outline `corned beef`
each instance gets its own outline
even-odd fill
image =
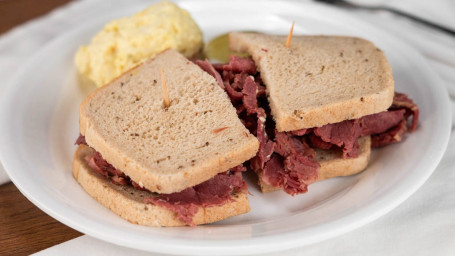
[[[264,164],[269,161],[271,156],[274,151],[275,143],[269,139],[265,130],[265,125],[266,115],[264,109],[259,108],[257,114],[257,123],[256,136],[260,143],[258,152],[256,156],[251,161],[251,163],[253,170],[260,170],[264,168]]]
[[[228,63],[223,66],[223,70],[226,71],[232,71],[237,73],[244,72],[248,73],[253,75],[257,73],[256,65],[255,65],[254,61],[250,58],[245,58],[233,55],[231,55],[230,58],[229,63]]]
[[[202,69],[214,77],[218,83],[219,86],[223,89],[225,89],[223,82],[220,75],[215,69],[211,63],[210,63],[207,59],[203,61],[201,60],[196,60],[195,63]]]
[[[233,103],[237,102],[243,99],[244,96],[242,92],[237,91],[233,89],[229,81],[225,82],[225,90],[229,97]],[[242,106],[243,106],[243,104],[239,105]]]
[[[372,135],[371,139],[372,147],[379,147],[384,146],[395,143],[401,141],[402,137],[406,132],[408,128],[407,127],[407,120],[403,118],[398,125],[383,133]]]
[[[311,133],[307,136],[308,138],[309,144],[315,148],[323,149],[327,150],[333,147],[334,146],[332,143],[323,141],[321,138],[313,133]]]
[[[242,100],[248,115],[252,114],[257,113],[258,108],[257,101],[257,86],[255,82],[251,76],[250,76],[245,79],[244,85],[242,91],[243,96]]]
[[[146,198],[144,202],[151,203],[164,207],[176,213],[179,219],[186,223],[186,224],[194,226],[192,219],[197,212],[199,207],[207,207],[211,206],[222,205],[231,200],[231,195],[236,192],[246,190],[246,183],[242,180],[241,168],[235,167],[229,172],[222,173],[215,176],[211,179],[193,187],[184,190],[180,192],[169,194],[159,194],[158,196]]]
[[[385,132],[391,128],[397,125],[404,119],[405,109],[400,109],[398,110],[394,110],[386,111],[375,114],[369,115],[362,117],[360,122],[361,128],[361,136],[369,135],[374,134],[379,134]]]
[[[192,220],[200,207],[204,207],[222,205],[230,201],[232,193],[247,190],[246,184],[242,178],[242,172],[246,171],[245,166],[239,165],[226,172],[217,174],[212,178],[198,185],[186,189],[180,192],[168,194],[160,194],[144,199],[145,203],[151,203],[163,207],[174,212],[180,220],[191,226],[195,226]],[[87,156],[85,159],[92,170],[98,173],[112,182],[117,185],[132,186],[138,190],[149,191],[140,186],[129,177],[119,170],[114,167],[105,160],[97,150],[94,154]],[[84,136],[80,135],[76,141],[75,145],[86,144]]]
[[[315,148],[325,149],[342,150],[344,158],[350,158],[357,157],[359,148],[358,137],[372,135],[372,146],[377,147],[400,141],[407,128],[407,121],[409,117],[413,117],[410,128],[411,132],[417,127],[419,112],[418,107],[405,94],[395,93],[393,104],[388,111],[366,116],[359,119],[349,120],[320,127],[300,130],[284,133],[279,133],[274,129],[275,125],[272,118],[267,118],[270,112],[267,100],[265,96],[266,90],[259,73],[256,72],[254,62],[251,58],[243,58],[236,56],[231,56],[228,64],[216,64],[215,69],[222,74],[212,74],[215,78],[219,75],[226,85],[226,91],[237,110],[239,117],[247,128],[256,135],[260,143],[258,153],[250,162],[250,168],[261,174],[263,181],[276,187],[281,187],[289,194],[303,193],[307,191],[307,186],[316,180],[319,168],[319,164],[314,160],[314,150],[309,147],[307,143]],[[257,100],[253,100],[254,94]]]
[[[333,124],[329,124],[313,129],[313,133],[317,136],[321,138],[322,141],[330,143],[343,149],[343,157],[357,157],[358,155],[359,144],[357,139],[360,137],[361,131],[360,123],[358,119],[353,120],[347,120],[337,123]]]
[[[405,109],[406,111],[405,115],[406,119],[410,116],[412,116],[412,122],[410,128],[410,132],[414,131],[417,127],[419,116],[419,110],[418,106],[405,94],[396,92],[395,93],[392,105],[390,109],[392,110],[399,109]]]
[[[278,183],[272,184],[270,185],[283,187],[284,191],[292,195],[306,192],[308,185],[316,181],[318,177],[318,171],[320,167],[319,163],[314,160],[316,154],[314,150],[309,147],[305,142],[297,137],[282,132],[276,134],[275,139],[276,146],[275,147],[275,153],[281,156],[284,160],[283,170],[278,171]]]

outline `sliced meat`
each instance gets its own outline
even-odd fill
[[[161,194],[155,197],[151,197],[146,199],[147,201],[145,202],[156,202],[163,201],[168,203],[169,204],[185,205],[185,204],[189,205],[190,204],[198,205],[199,203],[199,199],[197,193],[197,192],[193,186],[182,191],[170,194]]]
[[[156,197],[151,197],[144,199],[144,202],[156,205],[167,209],[175,213],[181,221],[191,226],[194,226],[193,219],[194,215],[198,212],[199,208],[196,192],[194,189],[190,188],[182,191],[178,193],[174,193],[175,195],[171,197],[166,198]],[[179,203],[184,202],[186,203]]]
[[[373,145],[379,146],[399,142],[407,129],[403,128],[403,120],[407,120],[411,115],[413,119],[410,128],[411,131],[416,128],[419,115],[418,107],[414,104],[412,100],[408,98],[406,94],[399,93],[395,93],[394,101],[389,110],[367,116],[354,120],[348,120],[338,123],[325,125],[325,126],[313,129],[314,135],[320,138],[323,142],[332,144],[342,148],[344,158],[350,158],[357,157],[359,145],[357,139],[361,136],[372,135]],[[328,144],[323,144],[316,138],[310,135],[309,139],[312,146],[320,148],[329,148]]]
[[[261,174],[263,181],[277,187],[281,186],[287,193],[292,194],[303,193],[307,191],[307,186],[316,180],[319,168],[319,164],[314,160],[315,151],[306,144],[307,141],[313,148],[342,150],[344,158],[353,158],[358,156],[360,146],[357,139],[361,136],[372,135],[372,146],[381,146],[400,141],[407,129],[406,125],[408,117],[412,116],[411,131],[417,127],[419,111],[413,101],[404,94],[395,93],[393,104],[388,111],[366,116],[362,118],[331,124],[316,128],[280,133],[276,131],[273,119],[266,117],[270,112],[266,96],[266,89],[252,59],[235,56],[231,56],[228,64],[216,64],[215,69],[221,72],[227,93],[231,99],[243,124],[258,138],[260,144],[257,156],[250,160],[250,165],[253,170]]]
[[[307,186],[318,180],[318,171],[320,167],[319,163],[314,160],[314,159],[309,157],[302,154],[293,154],[285,158],[284,163],[286,174],[284,178],[283,186],[283,190],[287,193],[293,195],[307,192]]]
[[[265,165],[261,177],[264,182],[275,187],[282,187],[285,192],[292,195],[303,193],[307,192],[307,187],[318,179],[318,172],[320,165],[312,158],[304,154],[291,154],[286,157],[284,157],[276,153],[274,153],[269,161],[265,163]]]
[[[318,176],[318,172],[320,167],[319,163],[314,160],[315,155],[315,151],[308,146],[305,142],[298,138],[286,133],[277,133],[275,137],[275,152],[272,156],[271,160],[265,163],[265,166],[261,176],[263,181],[275,187],[282,187],[286,193],[293,195],[307,192],[307,186],[317,180]]]
[[[130,185],[132,180],[121,171],[117,169],[107,162],[98,151],[95,151],[94,154],[86,156],[85,160],[91,169],[101,175],[108,179],[113,183],[119,185]],[[86,141],[84,136],[81,135],[80,134],[75,144],[79,145],[84,144],[82,145],[87,145]]]
[[[312,133],[308,135],[308,139],[311,146],[315,148],[323,149],[327,150],[333,147],[334,145],[334,144],[327,142],[323,141],[320,137],[316,136],[314,133]]]
[[[96,151],[93,155],[94,161],[98,167],[104,170],[111,176],[123,176],[124,174],[123,172],[117,169],[106,161],[98,151]]]
[[[395,92],[395,93],[392,105],[390,109],[405,109],[406,111],[405,117],[407,118],[412,115],[412,120],[411,124],[410,129],[411,132],[415,130],[417,127],[419,116],[419,110],[418,106],[414,103],[412,99],[409,98],[406,94]]]
[[[277,154],[273,154],[270,160],[266,162],[262,171],[262,173],[261,177],[264,182],[271,185],[275,187],[280,187],[283,185],[286,174],[284,170],[284,158]]]
[[[240,72],[245,72],[249,74],[256,74],[257,72],[256,66],[254,62],[251,58],[245,58],[233,55],[231,55],[230,58],[229,63],[223,66],[223,70],[227,71]]]
[[[218,83],[219,86],[223,89],[225,89],[221,75],[215,69],[211,63],[207,60],[207,59],[203,61],[201,60],[196,60],[195,63],[202,69],[214,77]]]
[[[163,207],[176,213],[179,219],[189,225],[194,226],[193,219],[199,208],[209,206],[222,205],[231,200],[232,193],[248,190],[246,184],[243,180],[241,173],[247,171],[243,165],[239,165],[226,172],[217,174],[212,178],[198,185],[186,189],[180,192],[168,194],[160,194],[145,199],[144,202],[154,204]],[[85,157],[85,160],[91,169],[109,180],[116,185],[131,186],[139,190],[148,191],[130,178],[121,171],[115,168],[104,159],[99,152],[95,150],[93,154]],[[84,136],[80,135],[77,141],[86,145]]]
[[[245,111],[246,109],[244,105],[242,104],[237,104],[239,105],[235,105],[237,115],[239,115]],[[241,120],[244,124],[246,126],[244,122],[242,121],[244,120]]]
[[[207,207],[211,206],[222,205],[232,200],[231,195],[237,192],[246,190],[246,183],[243,181],[241,172],[244,168],[234,168],[235,171],[231,171],[217,175],[211,179],[193,187],[184,190],[180,192],[169,194],[161,194],[157,196],[146,198],[144,202],[158,205],[174,212],[180,220],[191,226],[194,226],[193,219],[194,216],[200,207]]]
[[[265,130],[265,126],[266,116],[264,109],[259,108],[257,114],[257,121],[256,136],[260,144],[257,154],[251,161],[250,159],[252,170],[259,171],[263,169],[265,162],[269,161],[270,158],[273,152],[275,147],[275,143],[269,139]]]
[[[263,86],[259,84],[258,86],[257,95],[259,97],[267,96],[266,95],[266,90],[265,86]]]
[[[99,152],[95,151],[95,153],[91,155],[86,156],[85,160],[87,162],[91,169],[108,179],[110,179],[114,184],[121,185],[126,185],[130,184],[130,179],[122,172],[114,167],[105,160],[104,160]]]
[[[347,158],[356,157],[358,156],[358,142],[357,140],[360,136],[362,130],[358,119],[353,120],[348,120],[338,123],[333,124],[329,124],[313,129],[314,134],[321,138],[322,141],[333,144],[343,149],[343,157]]]
[[[343,153],[342,157],[345,158],[357,158],[359,154],[360,145],[357,138],[355,140],[352,146],[349,150],[346,150],[346,148],[343,148]]]
[[[360,122],[361,126],[361,136],[363,136],[382,133],[397,125],[404,119],[404,115],[406,111],[405,109],[401,109],[395,110],[386,111],[362,117]]]
[[[222,78],[224,82],[228,81],[232,83],[233,83],[235,75],[235,73],[231,71],[221,71],[220,73]]]
[[[289,155],[299,154],[310,157],[310,158],[314,158],[316,154],[314,150],[310,148],[307,144],[300,139],[294,136],[287,134],[283,132],[280,132],[276,134],[275,139],[276,146],[275,147],[275,152],[279,154],[284,157],[291,156]]]
[[[406,120],[402,120],[398,125],[386,132],[380,134],[374,135],[371,138],[372,147],[379,147],[384,146],[398,142],[402,140],[402,136],[406,133],[407,129],[407,122]]]
[[[245,72],[242,72],[238,74],[233,74],[232,84],[233,89],[237,90],[238,91],[242,91],[246,78],[250,76],[249,74]],[[222,77],[225,79],[230,79],[228,78]]]
[[[395,92],[394,99],[392,105],[388,111],[369,116],[362,118],[364,124],[363,133],[368,133],[372,135],[372,147],[380,147],[401,141],[403,136],[408,130],[407,121],[412,115],[412,121],[409,130],[414,131],[417,127],[419,116],[419,110],[417,106],[406,94]]]
[[[235,167],[230,169],[231,172],[238,173],[246,172],[247,170],[247,168],[246,167],[242,165],[239,165]]]
[[[95,157],[94,159],[93,155],[90,155],[85,157],[85,160],[91,169],[101,175],[107,178],[109,177],[109,176],[108,172],[100,168],[95,161]]]
[[[257,100],[257,86],[253,78],[249,76],[245,80],[242,91],[243,96],[242,100],[248,115],[252,114],[257,113],[258,109]]]
[[[242,92],[237,91],[232,88],[229,81],[226,81],[225,84],[225,90],[229,97],[233,103],[241,101],[244,96]]]
[[[243,181],[241,172],[233,172],[233,175],[217,175],[213,178],[209,180],[194,187],[198,195],[199,200],[201,205],[204,207],[216,205],[221,205],[226,202],[231,200],[231,194],[239,191],[246,190],[246,183]]]
[[[217,71],[221,74],[223,71],[223,66],[226,64],[222,63],[212,63],[212,65],[216,71]]]

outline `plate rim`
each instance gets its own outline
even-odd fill
[[[107,235],[103,232],[88,228],[73,221],[69,218],[61,215],[51,207],[49,207],[49,198],[42,200],[37,199],[19,179],[15,176],[13,159],[11,159],[4,142],[0,144],[0,156],[5,170],[13,182],[28,199],[42,210],[54,218],[71,227],[84,233],[108,242],[128,247],[144,250],[163,253],[169,253],[172,247],[172,253],[184,254],[189,253],[199,253],[210,254],[214,249],[220,250],[224,253],[240,253],[245,254],[263,252],[271,252],[316,243],[350,231],[366,224],[387,213],[400,204],[415,192],[431,175],[440,161],[447,147],[451,130],[450,100],[447,92],[443,86],[441,80],[431,68],[426,60],[413,48],[387,33],[367,22],[350,16],[345,12],[317,4],[290,1],[290,3],[318,9],[322,12],[329,13],[348,20],[355,21],[357,26],[370,28],[377,32],[381,33],[401,46],[406,46],[409,50],[407,54],[412,55],[420,61],[419,65],[425,65],[432,80],[437,82],[440,95],[443,88],[445,94],[440,106],[447,106],[448,119],[444,122],[448,125],[440,129],[447,130],[439,141],[444,141],[436,154],[436,160],[429,164],[430,170],[410,187],[393,202],[382,203],[386,205],[374,204],[365,208],[379,208],[379,210],[372,214],[344,224],[339,224],[337,228],[325,232],[321,232],[305,242],[297,238],[302,231],[298,230],[282,234],[278,234],[262,237],[255,237],[244,240],[225,240],[221,241],[207,240],[193,240],[189,242],[182,239],[158,239],[151,241],[148,246],[144,246],[139,243],[122,242],[120,238],[116,241],[112,241],[112,236]],[[10,79],[4,89],[0,103],[0,132],[5,135],[7,130],[5,108],[11,100],[6,100],[8,94],[14,91],[15,85],[19,81],[26,70],[33,66],[46,50],[51,48],[72,35],[90,27],[99,20],[115,15],[111,13],[95,19],[88,21],[51,40],[32,56]],[[237,243],[235,247],[231,246],[233,241]],[[273,244],[268,243],[271,239],[275,240]],[[191,0],[196,3],[205,1]],[[150,250],[152,244],[156,250]],[[258,250],[258,244],[264,246]],[[268,3],[273,2],[279,3],[279,1],[268,1]],[[123,10],[117,13],[124,13],[127,11]],[[348,216],[341,219],[346,220]]]

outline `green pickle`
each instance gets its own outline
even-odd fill
[[[205,45],[204,50],[204,54],[207,59],[214,61],[218,61],[223,63],[229,61],[229,56],[231,55],[235,55],[244,57],[249,56],[248,54],[244,53],[240,53],[234,52],[229,50],[228,39],[228,35],[227,33],[218,36],[214,38]]]

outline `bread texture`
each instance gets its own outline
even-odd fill
[[[76,151],[73,163],[73,174],[75,178],[89,195],[118,215],[132,223],[147,226],[184,226],[186,224],[177,218],[175,213],[162,207],[151,204],[144,203],[144,199],[153,195],[151,192],[137,190],[130,186],[125,186],[115,185],[107,179],[95,172],[89,167],[84,158],[94,152],[90,147],[81,144]],[[230,217],[248,212],[250,210],[248,199],[247,192],[242,192],[232,195],[232,201],[221,206],[201,207],[193,218],[193,222],[197,225],[215,222]]]
[[[87,144],[100,152],[104,159],[150,191],[161,193],[173,193],[206,181],[216,175],[240,164],[254,156],[258,150],[259,142],[242,124],[226,93],[217,84],[214,78],[174,50],[166,50],[155,57],[132,69],[110,83],[100,88],[86,98],[80,106],[80,133],[85,136]],[[163,69],[171,105],[167,108],[164,104],[160,69]]]
[[[266,86],[267,94],[272,113],[278,131],[291,131],[306,128],[319,127],[329,123],[335,123],[350,119],[356,119],[363,116],[387,110],[392,103],[394,92],[394,83],[392,70],[383,52],[372,43],[360,38],[336,36],[298,36],[294,35],[289,48],[285,47],[287,36],[268,35],[253,33],[229,33],[229,44],[232,51],[245,52],[251,55],[261,73],[261,77]]]
[[[367,166],[369,162],[371,151],[371,136],[367,136],[359,138],[360,149],[359,147],[359,156],[356,158],[342,158],[342,152],[339,150],[329,150],[315,149],[316,153],[316,161],[320,163],[321,166],[318,175],[318,181],[340,176],[348,176],[356,174],[364,170]],[[263,193],[269,192],[276,191],[281,189],[265,183],[261,180],[261,176],[259,173],[258,178],[258,182]]]

